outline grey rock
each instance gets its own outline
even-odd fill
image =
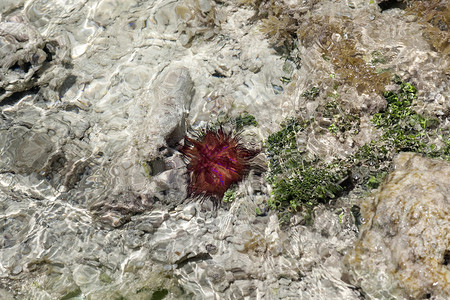
[[[11,171],[20,173],[31,174],[29,173],[40,171],[46,163],[53,149],[51,139],[44,132],[34,132],[24,127],[20,126],[21,127],[14,127],[7,131],[3,131],[5,144],[2,160],[0,164],[0,168],[5,171]]]
[[[28,23],[20,16],[16,16],[0,23],[0,43],[2,46],[0,49],[0,88],[2,92],[0,95],[0,103],[13,104],[25,95],[32,95],[37,94],[38,88],[36,83],[51,85],[55,82],[55,74],[48,76],[44,73],[50,74],[56,67],[55,63],[56,62],[61,63],[64,57],[60,55],[61,51],[57,53],[55,48],[52,44],[57,44],[57,42],[46,40],[45,41],[35,27]],[[59,69],[59,75],[64,76],[65,72],[63,69]],[[50,97],[52,96],[48,90],[46,94]],[[56,61],[55,62],[48,62],[46,60],[52,60]]]
[[[174,146],[183,138],[185,130],[185,119],[187,110],[189,109],[192,98],[193,83],[187,68],[181,67],[170,67],[159,74],[152,88],[152,93],[146,96],[142,104],[144,108],[151,117],[146,119],[139,125],[148,130],[136,132],[135,138],[138,142],[138,149],[147,160],[158,159],[161,147]]]
[[[13,300],[15,299],[13,295],[13,294],[8,291],[4,289],[0,289],[0,297],[5,300]]]

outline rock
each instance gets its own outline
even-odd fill
[[[89,266],[83,265],[79,265],[74,268],[73,273],[73,278],[75,282],[78,286],[82,286],[93,282],[96,281],[99,275],[97,270],[94,268]]]
[[[143,158],[150,160],[158,158],[163,147],[174,146],[183,138],[185,131],[185,121],[186,111],[189,109],[192,98],[192,93],[193,83],[187,68],[179,67],[169,67],[161,73],[155,81],[150,94],[145,95],[145,98],[141,100],[141,105],[147,112],[147,116],[139,126],[146,129],[136,132],[137,147]]]
[[[0,90],[3,91],[0,95],[0,104],[4,99],[8,99],[15,93],[31,89],[35,83],[33,82],[32,77],[40,67],[47,57],[46,53],[42,49],[45,44],[42,38],[35,28],[21,20],[13,20],[8,22],[0,22],[0,43],[2,46],[0,49],[0,68],[1,72],[0,79]]]
[[[394,9],[381,13],[377,5],[365,0],[340,1],[294,0],[277,1],[280,5],[287,5],[294,18],[301,15],[298,37],[306,30],[290,54],[271,47],[260,30],[261,20],[254,19],[255,9],[232,1],[190,0],[161,1],[115,0],[68,1],[49,0],[2,0],[0,6],[0,230],[0,298],[29,299],[163,299],[242,299],[361,299],[360,291],[341,279],[345,270],[342,260],[355,241],[357,229],[349,208],[361,195],[352,192],[348,198],[338,198],[339,208],[335,210],[320,206],[313,212],[318,223],[305,227],[305,218],[299,218],[288,228],[280,228],[277,214],[266,209],[271,188],[263,179],[262,170],[255,171],[237,187],[234,200],[211,212],[212,202],[194,199],[186,205],[186,170],[184,161],[175,148],[188,129],[198,130],[245,113],[254,116],[259,126],[244,127],[242,136],[250,144],[260,144],[288,115],[304,116],[314,130],[305,130],[298,140],[301,147],[318,155],[347,157],[358,147],[370,141],[374,134],[370,117],[386,105],[381,93],[374,94],[372,80],[385,72],[397,73],[405,80],[412,80],[419,90],[418,109],[443,118],[448,115],[446,60],[425,41],[423,26]],[[338,103],[345,114],[357,114],[361,121],[349,135],[331,133],[328,129],[333,117],[318,113],[330,100]],[[378,52],[385,63],[372,64],[372,52]],[[318,97],[302,95],[313,87],[319,91]],[[360,64],[345,64],[349,56]],[[324,48],[333,50],[332,55],[324,56]]]
[[[365,221],[361,228],[360,237],[355,246],[354,250],[347,255],[346,260],[351,276],[351,282],[362,289],[371,299],[396,298],[423,299],[421,298],[446,299],[450,298],[450,270],[448,264],[448,258],[450,246],[449,234],[450,230],[450,180],[450,163],[440,160],[428,159],[412,153],[400,153],[395,160],[395,169],[374,195],[364,202],[361,211]]]
[[[193,0],[182,0],[169,3],[160,4],[153,17],[153,21],[155,24],[156,30],[162,32],[167,35],[171,35],[179,41],[183,46],[188,47],[190,46],[193,39],[197,36],[202,36],[206,39],[209,39],[219,32],[220,19],[217,15],[213,1],[209,0],[191,1]]]
[[[13,295],[14,294],[12,294],[6,290],[4,289],[0,289],[0,298],[6,300],[13,300],[15,299]]]
[[[125,192],[117,195],[112,195],[93,204],[90,208],[94,215],[103,223],[116,228],[121,226],[130,221],[131,221],[131,216],[149,210],[153,207],[154,200],[144,195],[140,195],[129,192]]]
[[[0,134],[6,134],[4,151],[2,157],[2,163],[0,163],[0,170],[4,170],[27,174],[40,171],[44,166],[49,158],[54,147],[52,144],[51,140],[46,133],[40,132],[35,132],[19,125],[18,127],[9,129],[8,133],[4,132],[0,132]]]
[[[39,90],[38,83],[48,85],[52,85],[56,88],[62,81],[58,83],[57,78],[63,78],[66,72],[59,68],[58,76],[45,76],[53,72],[58,63],[62,61],[64,56],[60,50],[61,46],[55,41],[45,40],[40,34],[34,26],[28,23],[20,16],[14,16],[4,22],[0,22],[0,58],[0,103],[9,105],[14,104],[26,95],[33,95],[37,94]],[[47,96],[52,97],[55,93]]]

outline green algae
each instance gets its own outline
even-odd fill
[[[281,213],[281,220],[293,212],[302,211],[307,220],[312,213],[312,209],[319,203],[325,203],[330,199],[334,198],[344,190],[339,184],[343,176],[340,172],[336,172],[329,166],[322,166],[318,160],[309,158],[298,150],[297,143],[296,134],[309,126],[309,122],[302,122],[295,118],[287,119],[281,126],[281,129],[268,137],[266,144],[266,154],[269,160],[269,171],[267,177],[268,182],[272,185],[272,193],[271,197],[268,201],[269,208],[276,210]]]
[[[226,203],[232,203],[236,198],[236,191],[234,186],[233,186],[229,188],[224,194],[222,201]]]
[[[328,119],[331,123],[328,128],[329,131],[335,134],[341,133],[346,134],[350,134],[354,135],[358,133],[360,124],[360,118],[358,115],[346,113],[341,107],[336,100],[334,100],[335,97],[331,97],[334,99],[327,103],[323,108],[318,109],[322,116]]]
[[[372,123],[378,128],[383,130],[383,134],[378,143],[383,143],[393,152],[407,151],[420,153],[435,158],[441,158],[449,160],[448,154],[449,150],[448,139],[449,141],[449,133],[442,134],[439,129],[439,120],[433,117],[419,114],[412,109],[412,104],[417,98],[417,89],[410,83],[403,82],[397,77],[393,80],[399,87],[399,91],[388,91],[383,94],[388,103],[386,110],[376,114],[372,118]],[[442,145],[438,147],[433,141],[436,140]]]
[[[302,93],[302,97],[306,98],[308,100],[312,100],[316,98],[319,94],[320,93],[320,89],[317,87],[312,87],[312,88]]]
[[[255,117],[252,115],[248,113],[245,112],[241,114],[232,121],[235,125],[235,128],[237,132],[241,131],[244,127],[253,126],[258,126],[258,122],[257,122]]]
[[[397,153],[405,151],[420,153],[430,157],[450,160],[450,136],[448,132],[442,132],[439,128],[439,119],[419,114],[413,110],[413,105],[418,96],[416,87],[395,77],[394,82],[399,88],[395,91],[387,91],[383,94],[388,103],[384,111],[374,114],[371,119],[372,124],[382,132],[380,136],[362,146],[347,158],[335,159],[330,163],[325,163],[322,159],[309,157],[307,151],[301,151],[297,145],[297,137],[299,133],[314,125],[311,121],[306,122],[295,118],[290,118],[281,124],[281,129],[269,136],[265,144],[266,152],[269,162],[269,169],[266,180],[272,185],[272,194],[267,203],[270,209],[278,211],[281,222],[288,222],[293,213],[302,213],[306,221],[311,220],[313,208],[319,204],[326,204],[357,186],[370,190],[378,187],[392,167],[392,160]],[[327,130],[337,134],[356,134],[359,129],[359,116],[348,114],[343,112],[336,101],[332,100],[317,111],[323,116],[333,121]]]

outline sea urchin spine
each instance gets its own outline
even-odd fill
[[[240,181],[248,172],[250,168],[249,161],[260,152],[247,149],[240,143],[238,138],[230,133],[226,133],[222,128],[216,131],[208,130],[196,140],[186,137],[184,146],[180,148],[180,151],[188,161],[187,169],[189,174],[188,194],[194,196],[210,196],[220,201],[226,191],[231,185]]]

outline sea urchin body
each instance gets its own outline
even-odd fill
[[[200,195],[214,197],[220,201],[226,191],[232,184],[240,181],[246,174],[249,170],[249,161],[258,154],[258,151],[247,150],[239,141],[237,137],[233,137],[231,133],[227,133],[220,129],[216,131],[208,130],[197,140],[186,137],[184,146],[179,150],[188,161],[189,184],[188,189],[188,194],[193,196]]]

